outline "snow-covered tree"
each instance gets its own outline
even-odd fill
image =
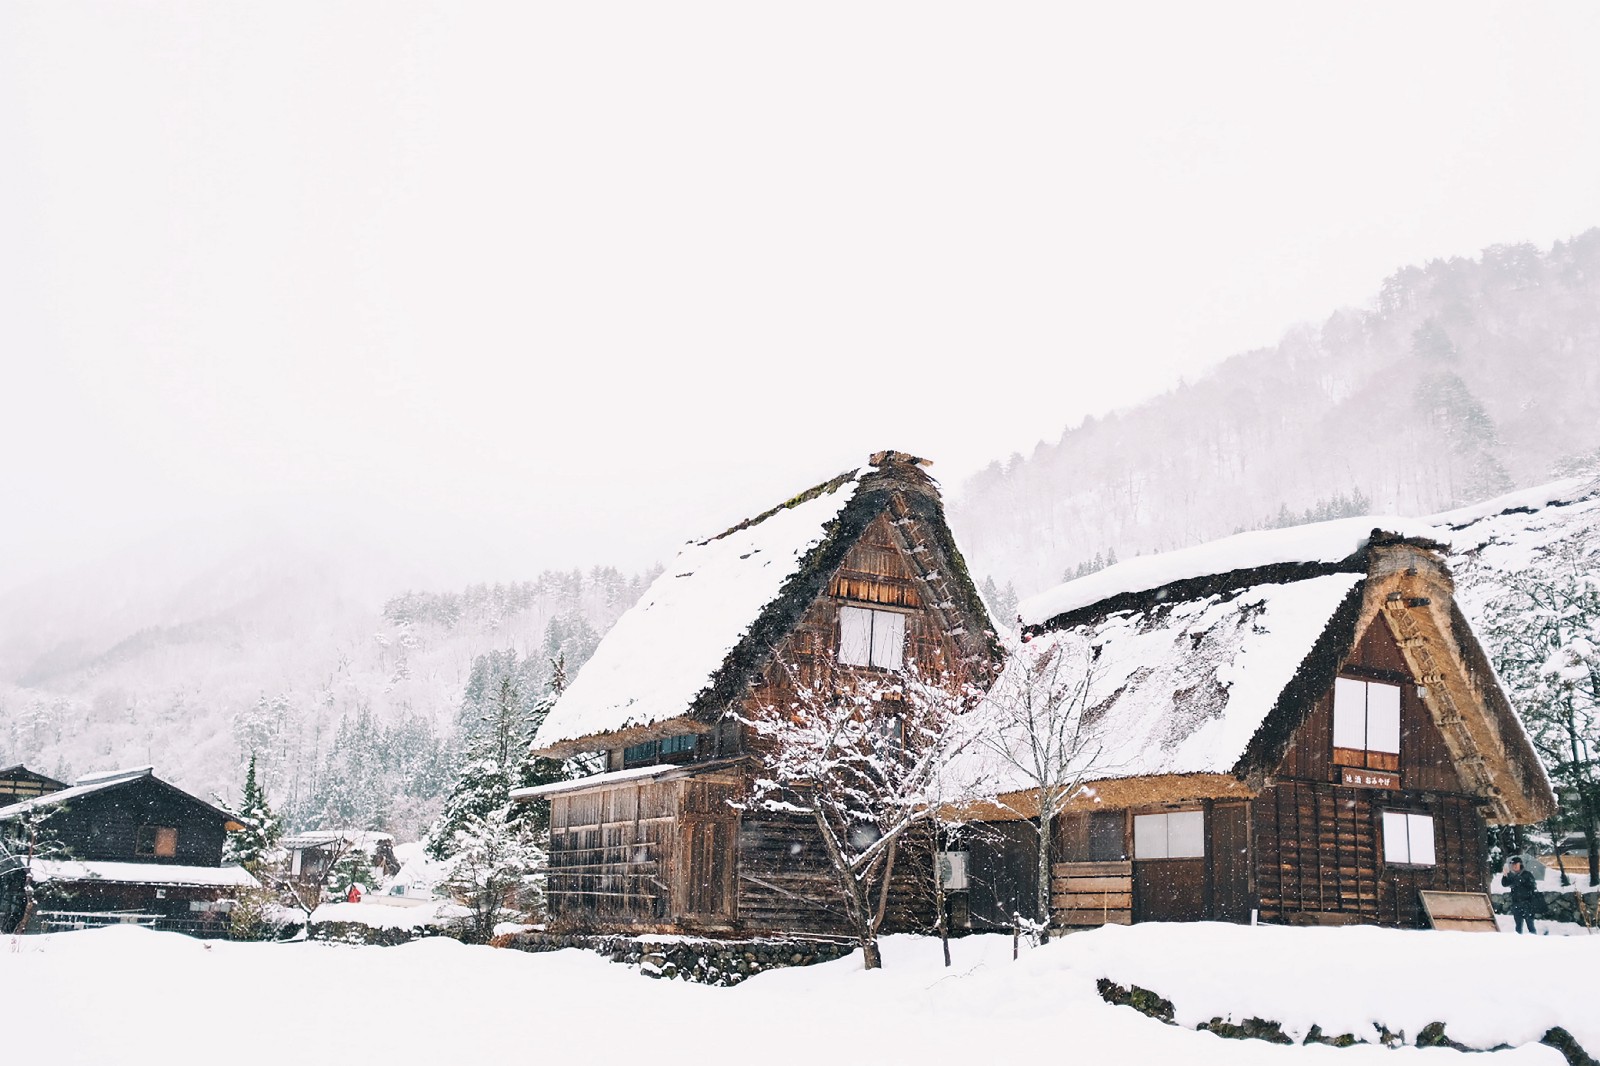
[[[439,818],[429,829],[426,839],[427,854],[439,860],[450,857],[463,829],[501,810],[509,822],[527,822],[526,828],[537,835],[548,826],[548,808],[511,808],[510,791],[565,778],[561,763],[530,756],[531,740],[566,683],[564,661],[560,656],[550,664],[551,688],[542,698],[535,694],[527,662],[518,662],[515,650],[479,656],[465,694],[461,716],[461,729],[466,735],[464,760]]]
[[[977,741],[1001,778],[1015,783],[1017,791],[1029,793],[1037,808],[1037,888],[1034,914],[1028,917],[1040,924],[1040,940],[1049,940],[1053,826],[1056,818],[1081,790],[1088,775],[1099,763],[1104,747],[1088,711],[1093,677],[1092,654],[1066,640],[1047,638],[1020,643],[1010,650],[1008,665],[984,701]]]
[[[473,816],[456,829],[447,849],[450,853],[448,872],[439,887],[469,910],[465,938],[472,942],[485,943],[493,936],[496,924],[510,914],[540,909],[540,901],[526,894],[537,891],[532,872],[545,865],[546,853],[532,838],[528,828],[508,822],[506,810],[499,809],[482,816]]]
[[[1557,835],[1573,827],[1586,837],[1591,884],[1600,883],[1600,851],[1597,847],[1597,824],[1600,820],[1600,546],[1577,540],[1563,543],[1549,557],[1504,579],[1504,593],[1488,604],[1485,634],[1498,672],[1511,691],[1516,706],[1561,795],[1563,809],[1551,827]]]
[[[252,752],[248,766],[241,801],[232,811],[232,818],[244,828],[228,835],[224,845],[224,862],[237,864],[253,871],[260,869],[267,860],[281,836],[281,825],[258,782],[256,756]]]
[[[818,832],[840,888],[847,914],[869,970],[882,966],[878,935],[885,916],[898,851],[915,835],[932,837],[928,831],[943,808],[956,800],[947,766],[973,738],[959,727],[961,714],[978,700],[977,690],[955,678],[922,679],[910,668],[903,674],[854,678],[837,672],[815,684],[804,684],[795,672],[788,673],[788,698],[758,707],[745,722],[763,742],[762,765],[744,802],[745,808],[810,817]]]

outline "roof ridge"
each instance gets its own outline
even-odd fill
[[[782,511],[790,510],[801,504],[836,491],[852,481],[857,480],[861,472],[860,467],[845,472],[814,486],[755,516],[746,519],[713,536],[700,540],[690,541],[696,546],[702,547],[741,531],[758,525]]]

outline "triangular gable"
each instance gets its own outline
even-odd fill
[[[866,579],[872,567],[848,568],[851,552],[903,551],[919,562],[883,583],[878,594],[890,595],[889,586],[916,593],[960,638],[969,656],[993,661],[999,654],[993,624],[949,532],[935,483],[920,469],[922,461],[900,453],[875,454],[870,468],[841,476],[713,539],[691,545],[619,622],[553,709],[534,741],[536,751],[555,756],[638,742],[662,731],[705,731],[737,699],[818,598],[828,593],[835,580]],[[773,565],[761,566],[763,552]]]
[[[1374,545],[1369,552],[1369,573],[1356,596],[1340,608],[1233,770],[1239,777],[1261,782],[1282,763],[1298,733],[1310,723],[1340,670],[1368,655],[1377,665],[1402,666],[1404,675],[1421,687],[1422,701],[1463,789],[1488,801],[1486,816],[1490,822],[1526,824],[1545,818],[1555,807],[1547,776],[1469,624],[1455,603],[1449,576],[1433,551],[1401,541]]]

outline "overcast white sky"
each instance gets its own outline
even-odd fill
[[[8,0],[0,20],[0,587],[205,519],[282,515],[315,534],[328,520],[378,530],[386,548],[457,575],[508,576],[601,560],[634,567],[890,445],[933,456],[946,485],[1091,413],[1130,403],[1341,304],[1365,301],[1395,266],[1521,239],[1545,244],[1600,223],[1600,5],[1354,4],[526,3],[93,4]]]

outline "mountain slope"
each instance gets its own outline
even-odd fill
[[[1130,410],[1086,421],[1024,458],[993,464],[964,485],[951,504],[951,517],[974,570],[1028,593],[1049,586],[1107,549],[1123,558],[1194,544],[1245,529],[1366,512],[1426,515],[1583,467],[1600,446],[1600,228],[1542,251],[1530,245],[1492,246],[1476,259],[1441,260],[1402,269],[1385,281],[1371,310],[1338,310],[1323,325],[1293,328],[1276,347],[1236,355],[1198,379]]]

